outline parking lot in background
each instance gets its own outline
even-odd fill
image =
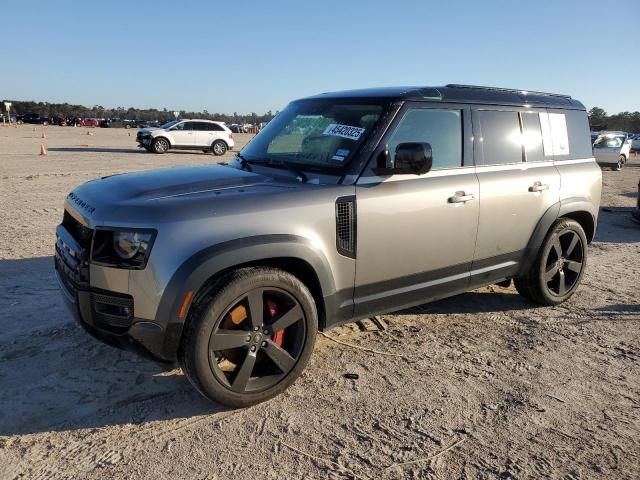
[[[169,474],[183,478],[227,478],[254,478],[257,471],[269,478],[317,477],[320,469],[328,478],[458,478],[462,474],[470,478],[592,478],[605,475],[616,479],[638,476],[637,442],[640,437],[640,227],[631,220],[640,174],[640,156],[633,156],[621,171],[604,170],[601,213],[583,284],[569,301],[556,308],[538,308],[518,295],[514,288],[488,287],[439,302],[382,316],[388,330],[363,332],[351,325],[321,335],[311,361],[301,378],[282,395],[269,402],[244,410],[229,410],[204,400],[189,384],[178,367],[161,365],[99,343],[76,326],[63,304],[55,281],[52,258],[55,227],[62,218],[64,197],[77,185],[97,177],[125,172],[232,160],[234,151],[219,157],[197,151],[150,154],[135,145],[135,130],[20,125],[0,127],[0,290],[0,437],[0,478],[156,478]],[[237,152],[254,135],[234,134]],[[48,154],[40,156],[41,144]]]

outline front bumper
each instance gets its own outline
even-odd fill
[[[88,252],[80,246],[62,224],[56,230],[56,250],[54,258],[54,266],[62,296],[77,322],[91,335],[107,344],[135,352],[144,356],[162,361],[174,361],[173,356],[166,353],[165,330],[155,322],[136,318],[134,300],[130,295],[107,291],[91,287],[89,279]]]

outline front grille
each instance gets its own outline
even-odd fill
[[[90,247],[93,234],[93,230],[82,224],[72,216],[66,209],[64,212],[62,224],[83,249],[89,249]]]
[[[356,205],[354,196],[342,197],[336,200],[336,246],[339,253],[349,257],[355,258],[356,254]]]

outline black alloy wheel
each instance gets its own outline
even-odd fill
[[[231,306],[224,312],[209,338],[210,363],[212,371],[220,383],[234,392],[239,393],[264,391],[274,386],[287,376],[299,359],[306,334],[304,313],[298,301],[286,291],[273,288],[255,288],[232,302]]]
[[[251,267],[232,271],[218,279],[195,301],[184,329],[179,357],[184,371],[191,382],[207,398],[232,407],[244,407],[264,401],[281,393],[301,374],[312,353],[318,324],[317,310],[313,297],[304,283],[290,273],[270,267]]]
[[[570,230],[566,230],[554,235],[552,242],[552,246],[549,250],[546,257],[544,279],[547,288],[552,295],[563,297],[574,288],[581,274],[583,268],[584,254],[584,248],[581,238],[575,231]]]

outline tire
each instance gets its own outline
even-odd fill
[[[220,140],[215,140],[217,141],[214,141],[211,147],[211,151],[214,155],[218,156],[222,156],[227,150],[227,145],[224,141]]]
[[[252,267],[233,271],[218,280],[195,304],[185,326],[179,357],[184,372],[193,385],[208,399],[234,408],[250,406],[267,400],[281,393],[296,380],[303,370],[312,354],[317,330],[317,312],[313,298],[306,286],[292,274],[274,268]],[[220,349],[222,341],[226,349]]]
[[[151,149],[154,153],[158,154],[162,154],[167,152],[169,150],[170,146],[169,142],[166,138],[162,137],[157,138],[152,141],[151,145]]]
[[[522,296],[536,303],[549,306],[556,305],[564,302],[574,294],[581,281],[587,262],[587,240],[583,229],[579,223],[571,219],[564,218],[556,221],[548,233],[533,264],[525,275],[514,279],[516,289]]]
[[[623,167],[626,162],[626,159],[624,155],[620,155],[616,166],[614,168],[615,171],[620,171]]]
[[[127,124],[123,127],[126,129],[130,129],[132,127],[128,124]]]

